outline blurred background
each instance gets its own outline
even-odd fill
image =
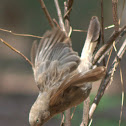
[[[0,41],[0,126],[29,126],[28,119],[28,114],[30,109],[38,94],[38,90],[35,84],[32,69],[31,67],[24,59],[7,47]],[[0,28],[5,29],[12,31],[16,33],[31,34],[35,35],[42,36],[45,31],[50,28],[49,24],[41,8],[40,4],[38,0],[0,0]],[[114,76],[114,80],[112,84],[107,88],[106,92],[99,105],[94,115],[92,126],[118,126],[119,116],[120,116],[121,100],[121,86],[120,79],[119,70],[118,68]],[[73,8],[71,14],[71,25],[74,29],[78,29],[87,30],[88,28],[89,22],[92,16],[98,16],[100,20],[100,0],[74,0]],[[33,41],[37,39],[37,38],[17,36],[11,34],[0,30],[0,37],[7,42],[17,49],[30,59],[30,52]],[[80,54],[86,37],[86,33],[78,32],[73,32],[72,35],[73,48]],[[111,0],[105,0],[104,3],[104,26],[112,25],[113,21],[112,20],[112,7]],[[74,117],[72,121],[72,126],[79,126],[81,122],[82,118],[83,103],[77,107]],[[45,3],[52,17],[58,21],[55,6],[53,0],[45,0]],[[49,121],[45,126],[60,126],[60,114]],[[124,82],[124,87],[126,91],[126,78],[125,80],[126,72],[126,54],[121,62],[121,66],[123,74]],[[126,98],[124,104],[122,120],[121,126],[126,126]],[[98,83],[93,85],[93,89],[91,93],[91,103],[96,94],[99,85]],[[126,24],[126,10],[125,8],[122,17],[121,26]],[[113,29],[105,30],[105,39],[106,41],[111,34]],[[119,1],[118,8],[118,14],[120,15],[123,6],[122,1]],[[60,6],[63,13],[63,4],[64,0],[60,0]],[[117,50],[121,44],[121,42],[117,45]]]

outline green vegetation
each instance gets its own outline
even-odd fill
[[[120,114],[121,102],[121,96],[119,95],[110,96],[108,95],[104,95],[100,102],[96,111],[95,112],[93,120],[92,126],[118,126]],[[83,103],[81,104],[77,107],[74,115],[72,121],[72,126],[79,126],[81,124],[83,111]],[[126,119],[125,121],[123,117],[122,121],[121,126],[126,126]],[[91,96],[90,94],[91,102],[92,103],[95,96],[93,93]],[[57,118],[60,119],[61,117],[61,115],[58,115]],[[126,101],[124,101],[124,106],[126,103]]]

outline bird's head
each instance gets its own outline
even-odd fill
[[[48,104],[49,103],[45,102],[44,97],[42,100],[40,94],[37,99],[31,108],[29,115],[29,122],[31,126],[41,126],[45,123],[47,119],[50,115],[50,112],[48,110]]]

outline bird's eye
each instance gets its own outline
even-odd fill
[[[39,123],[39,119],[38,120],[37,118],[36,123]]]

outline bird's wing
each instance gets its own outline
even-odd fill
[[[86,87],[87,88],[89,87],[86,85],[88,82],[92,82],[97,81],[100,79],[101,79],[105,76],[106,72],[106,68],[103,66],[99,67],[94,68],[96,69],[92,69],[85,73],[86,72],[79,73],[81,72],[74,72],[76,73],[72,75],[69,79],[64,81],[63,83],[66,83],[63,85],[61,85],[57,92],[56,91],[55,95],[52,96],[50,102],[50,106],[54,106],[60,104],[66,103],[67,99],[63,99],[62,97],[66,94],[69,92],[67,91],[71,92],[70,91],[69,89],[73,89],[71,88],[74,87],[82,88],[82,89]],[[77,97],[75,96],[79,94],[74,93],[76,94],[69,94],[70,96],[69,100],[70,99],[74,98],[72,97]],[[73,102],[75,101],[70,101]],[[90,88],[90,85],[89,86]]]
[[[70,38],[66,37],[65,33],[58,28],[55,28],[50,31],[47,31],[44,36],[40,41],[39,45],[37,46],[36,42],[33,43],[31,54],[31,60],[33,65],[34,77],[37,85],[40,91],[41,91],[53,88],[57,90],[61,83],[69,76],[69,74],[72,72],[78,67],[80,60],[80,59],[77,53],[72,50],[71,46],[71,42]]]

